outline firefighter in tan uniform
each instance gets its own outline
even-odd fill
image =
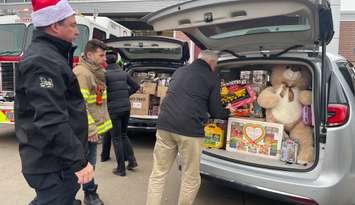
[[[80,59],[79,64],[75,67],[74,72],[79,82],[81,92],[85,100],[88,114],[89,134],[88,138],[89,142],[89,147],[88,160],[94,167],[96,163],[97,143],[99,135],[104,135],[109,134],[109,130],[113,127],[108,113],[106,97],[105,70],[100,65],[104,64],[106,60],[105,51],[106,45],[99,40],[93,39],[88,42],[84,50],[84,54]],[[84,203],[87,205],[103,205],[103,201],[99,197],[97,193],[97,186],[94,179],[88,183],[83,185],[84,195]]]

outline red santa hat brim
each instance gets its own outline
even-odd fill
[[[57,4],[40,9],[36,11],[32,12],[31,16],[32,18],[32,22],[35,27],[42,27],[50,25],[60,21],[66,18],[75,14],[74,10],[72,8],[67,1],[68,0],[60,0]]]

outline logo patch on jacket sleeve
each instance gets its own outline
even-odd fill
[[[40,87],[45,88],[54,88],[53,80],[49,77],[39,76],[40,83]]]

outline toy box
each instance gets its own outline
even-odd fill
[[[276,159],[280,159],[281,147],[284,129],[282,124],[272,123],[259,121],[240,118],[229,118],[228,123],[227,135],[226,150],[232,152],[237,152],[262,156]]]
[[[210,122],[204,127],[205,137],[203,141],[203,146],[206,148],[215,148],[217,149],[224,148],[225,144],[225,129],[226,121],[224,120],[220,120],[214,119],[216,120],[210,120]]]

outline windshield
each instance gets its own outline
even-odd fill
[[[77,45],[77,48],[74,53],[74,56],[80,56],[82,52],[83,53],[86,43],[89,39],[89,29],[88,27],[84,25],[78,24],[77,26],[80,34],[76,39],[74,44]],[[33,24],[31,24],[28,28],[28,33],[26,39],[26,48],[30,45],[33,34],[33,30],[34,30]]]
[[[0,24],[0,55],[13,56],[20,55],[22,51],[24,38],[25,34],[26,26],[25,24]]]
[[[80,56],[84,51],[85,46],[87,42],[89,39],[89,28],[87,26],[79,24],[80,25],[77,25],[80,35],[76,38],[75,43],[76,46],[77,44],[77,47],[75,51],[74,56]]]

